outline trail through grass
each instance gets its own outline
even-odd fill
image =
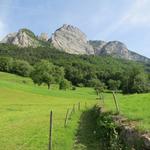
[[[96,123],[97,119],[97,118],[94,117],[94,114],[93,109],[89,109],[89,110],[83,112],[81,116],[79,125],[76,135],[76,140],[74,146],[74,150],[101,150],[101,145],[100,140],[96,135],[97,121]]]

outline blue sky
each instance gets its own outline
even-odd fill
[[[145,56],[150,57],[150,0],[0,0],[0,39],[10,32],[15,32],[19,29],[24,27],[32,30],[35,34],[39,34],[42,32],[47,32],[50,36],[56,29],[64,24],[71,24],[80,28],[84,32],[86,33],[88,39],[106,40],[107,41],[114,40],[118,40],[124,42],[128,47],[128,48]]]

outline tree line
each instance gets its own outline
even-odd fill
[[[52,47],[24,48],[18,48],[17,46],[5,44],[0,44],[0,71],[3,71],[13,73],[24,76],[30,76],[36,84],[40,85],[43,83],[47,84],[49,89],[51,84],[56,83],[60,85],[60,88],[63,88],[64,85],[69,85],[73,84],[75,86],[80,86],[93,87],[99,91],[103,89],[116,90],[120,90],[124,93],[142,93],[150,91],[149,87],[150,79],[149,73],[144,70],[149,70],[149,66],[138,62],[135,62],[121,59],[113,58],[109,56],[97,56],[77,55],[73,55],[58,51],[58,50]]]

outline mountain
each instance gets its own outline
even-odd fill
[[[41,35],[39,36],[35,36],[35,34],[31,31],[27,29],[22,29],[20,30],[16,33],[9,34],[0,42],[3,43],[13,44],[22,47],[46,47],[51,45],[57,49],[64,52],[72,54],[77,54],[84,55],[82,54],[91,55],[110,55],[114,57],[130,60],[146,62],[150,61],[150,59],[134,52],[129,50],[125,44],[119,41],[112,41],[108,42],[99,40],[93,40],[88,41],[86,35],[78,28],[71,25],[68,25],[64,24],[64,25],[55,31],[49,39],[48,35],[45,33],[41,33]]]
[[[107,42],[99,40],[95,40],[95,41],[90,40],[89,42],[91,46],[92,44],[92,46],[94,50],[95,55],[100,55],[101,54],[101,50],[103,47]]]
[[[43,41],[40,39],[42,39],[44,35],[39,36],[39,38],[35,36],[35,34],[31,31],[27,29],[20,29],[19,31],[15,33],[11,33],[6,36],[1,42],[2,43],[4,43],[16,45],[20,47],[39,47],[44,45]]]
[[[89,44],[85,34],[82,32],[76,27],[74,27],[70,25],[63,25],[63,26],[55,31],[52,35],[51,39],[49,40],[55,48],[56,48],[71,54],[94,54],[94,50],[92,46]]]
[[[123,43],[119,41],[112,41],[108,42],[102,41],[89,41],[90,43],[93,47],[96,55],[110,55],[114,57],[119,58],[130,60],[139,61],[145,62],[150,61],[150,59],[134,52],[129,50],[128,50],[127,46]]]

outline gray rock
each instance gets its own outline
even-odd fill
[[[117,41],[112,41],[108,42],[102,41],[89,41],[90,43],[93,47],[96,55],[109,55],[114,57],[119,58],[130,60],[137,61],[146,62],[150,61],[150,59],[134,52],[130,51],[124,43]]]
[[[33,32],[27,29],[22,29],[20,30],[16,33],[8,34],[1,42],[1,43],[5,43],[12,44],[16,45],[20,47],[37,47],[41,45],[39,41],[37,39]]]
[[[37,37],[39,38],[37,39],[44,41],[48,41],[48,34],[46,33],[41,33],[41,35]]]
[[[122,43],[118,41],[111,41],[109,42],[102,47],[101,52],[100,54],[105,55],[110,55],[120,58],[128,59],[129,58],[128,54],[128,50],[126,46],[127,45],[125,45]]]
[[[49,40],[55,48],[56,48],[71,54],[94,54],[94,50],[92,46],[91,46],[87,40],[86,35],[77,28],[70,25],[63,25],[63,26],[55,31],[52,35],[51,39]]]
[[[89,42],[91,46],[92,44],[94,51],[94,52],[96,55],[100,55],[101,53],[101,51],[104,45],[108,43],[107,42],[99,40],[92,40],[94,41],[90,40]]]

